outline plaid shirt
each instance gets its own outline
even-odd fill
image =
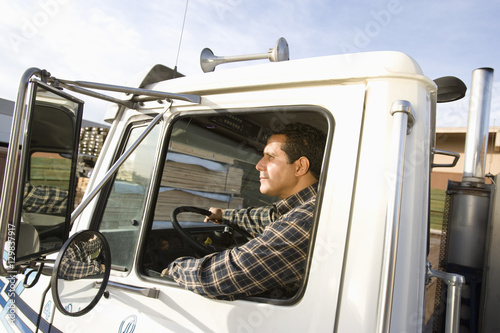
[[[57,188],[59,187],[38,185],[37,187],[27,183],[24,190],[23,209],[24,211],[30,213],[38,213],[54,215],[60,215],[64,216],[66,214],[66,210],[68,195],[68,191]]]
[[[99,239],[90,239],[92,240],[78,242],[74,243],[70,248],[68,248],[61,260],[59,271],[59,277],[60,277],[66,280],[74,280],[83,278],[92,275],[96,275],[101,273],[101,265],[99,261],[91,258],[101,250],[102,245]]]
[[[218,299],[232,300],[258,294],[278,288],[288,291],[295,291],[303,277],[317,191],[317,186],[313,185],[269,207],[251,208],[240,210],[226,210],[224,214],[224,222],[230,224],[236,224],[260,235],[243,245],[221,252],[211,254],[199,259],[188,257],[179,258],[169,265],[168,274],[184,288],[209,298]]]

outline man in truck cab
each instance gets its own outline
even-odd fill
[[[273,291],[279,297],[290,297],[297,291],[304,273],[307,252],[314,215],[318,183],[326,139],[325,134],[311,126],[300,123],[291,123],[274,132],[264,149],[263,156],[255,167],[260,173],[260,191],[266,195],[278,197],[282,199],[271,206],[240,209],[230,209],[210,208],[212,214],[204,220],[239,226],[256,237],[241,246],[208,255],[199,259],[191,257],[181,257],[172,262],[162,273],[171,277],[184,288],[209,298],[231,300]]]

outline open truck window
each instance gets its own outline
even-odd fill
[[[328,122],[321,112],[304,110],[294,112],[268,111],[230,113],[224,110],[217,113],[181,116],[171,124],[166,136],[158,168],[161,175],[157,179],[154,192],[156,192],[154,210],[150,213],[149,224],[143,245],[140,268],[144,275],[157,279],[166,279],[160,274],[171,262],[180,257],[188,256],[199,258],[209,253],[221,251],[244,244],[256,234],[250,235],[241,230],[221,224],[205,223],[203,213],[188,210],[177,215],[178,207],[195,207],[207,210],[211,207],[227,209],[268,206],[280,200],[276,197],[270,197],[260,193],[259,171],[255,167],[263,155],[263,150],[273,130],[284,123],[295,122],[305,122],[328,134]],[[275,298],[290,298],[277,289],[261,296]]]
[[[105,236],[109,244],[111,250],[112,266],[122,271],[129,271],[133,263],[135,250],[143,214],[146,208],[148,190],[152,176],[159,131],[159,125],[155,127],[128,158],[115,175],[114,180],[107,189],[108,196],[105,205],[99,229]],[[122,147],[122,151],[127,150],[141,134],[147,125],[135,124],[129,128],[126,144]]]

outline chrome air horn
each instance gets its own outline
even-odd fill
[[[208,48],[203,49],[201,53],[200,60],[201,67],[204,73],[214,71],[215,67],[220,64],[224,63],[241,61],[263,59],[268,59],[273,62],[284,61],[289,60],[289,51],[288,44],[285,38],[280,38],[276,43],[275,47],[271,49],[266,53],[244,55],[234,56],[215,56],[213,52]]]

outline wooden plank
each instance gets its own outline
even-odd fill
[[[156,206],[154,219],[161,221],[170,221],[171,212],[176,208],[180,206],[193,206],[207,209],[211,207],[228,208],[241,208],[243,204],[243,198],[239,197],[232,197],[229,202],[222,201],[206,197],[180,190],[170,190],[159,193],[158,200]],[[192,214],[186,213],[181,215],[180,221],[202,221],[203,217],[197,214]]]
[[[227,156],[202,149],[179,143],[171,142],[170,149],[171,151],[185,154],[218,162],[229,164],[231,165],[234,164],[234,159]]]
[[[185,189],[210,192],[219,193],[228,193],[238,195],[241,191],[241,186],[243,174],[243,170],[235,167],[229,167],[227,173],[209,170],[199,165],[195,165],[170,161],[166,161],[162,177],[161,186]]]

